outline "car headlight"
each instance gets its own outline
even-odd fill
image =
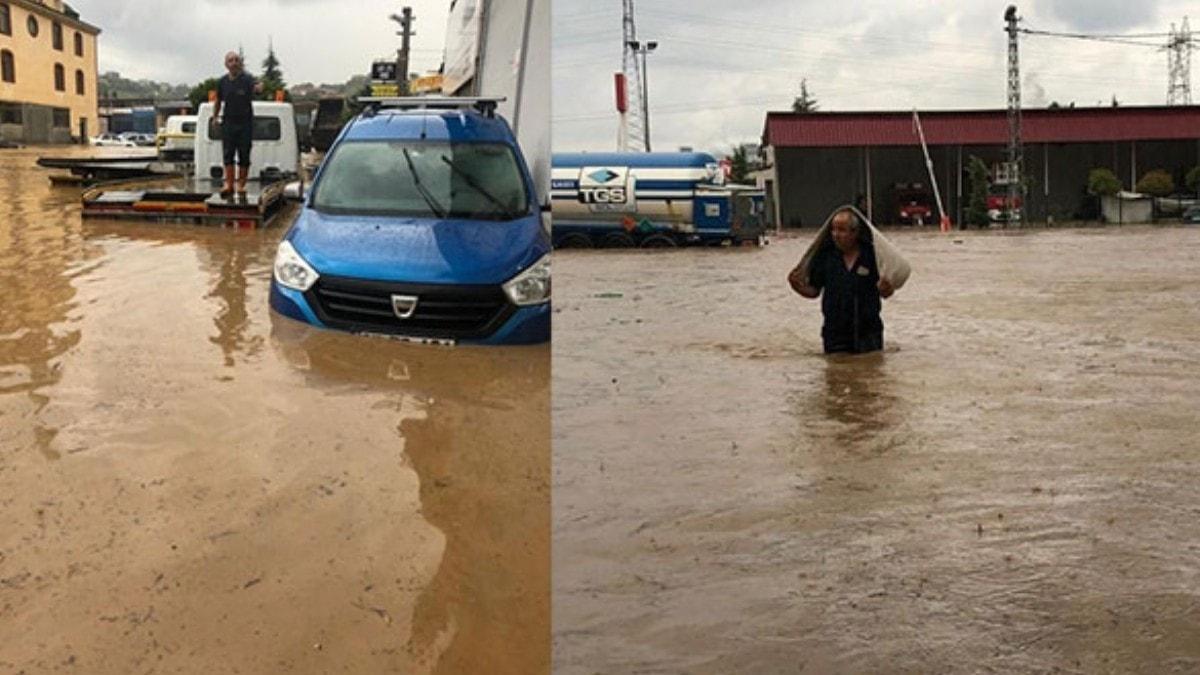
[[[551,291],[551,273],[550,254],[546,254],[530,267],[517,275],[503,285],[504,290],[513,303],[519,306],[526,306],[544,303],[550,301]]]
[[[317,280],[319,275],[295,250],[289,241],[280,241],[274,263],[274,279],[281,285],[302,292],[307,291]]]

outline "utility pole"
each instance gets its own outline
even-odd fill
[[[634,0],[623,0],[623,11],[622,70],[625,89],[625,100],[628,111],[624,114],[623,131],[619,136],[620,150],[639,151],[648,148],[648,138],[645,119],[646,111],[643,101],[645,89],[643,85],[642,66],[637,57],[636,45],[638,44],[634,14]]]
[[[1009,134],[1006,171],[1007,177],[1007,209],[1010,221],[1020,218],[1018,208],[1020,198],[1022,194],[1023,176],[1023,151],[1021,133],[1021,87],[1019,71],[1018,40],[1019,35],[1017,9],[1015,5],[1010,5],[1005,12],[1006,30],[1008,38],[1007,112],[1009,127]]]
[[[1192,101],[1190,91],[1190,67],[1193,42],[1187,16],[1178,29],[1172,23],[1170,36],[1166,48],[1168,52],[1169,82],[1168,88],[1167,105],[1190,105]]]
[[[401,47],[398,51],[396,78],[400,96],[407,96],[409,92],[409,78],[410,38],[416,34],[412,30],[412,24],[414,20],[411,7],[404,6],[399,15],[393,13],[390,18],[401,26],[401,30],[396,33],[402,37]]]

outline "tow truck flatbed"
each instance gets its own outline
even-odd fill
[[[175,181],[171,184],[163,185],[164,181],[129,180],[99,184],[83,192],[82,199],[82,213],[83,217],[132,219],[255,228],[269,225],[284,203],[284,189],[289,181],[281,180],[265,183],[255,180],[248,182],[246,195],[220,196],[220,182],[205,178]]]
[[[86,157],[40,157],[37,161],[38,165],[45,168],[67,170],[66,174],[54,174],[50,176],[51,183],[58,185],[76,185],[89,186],[108,181],[133,178],[182,175],[190,171],[190,162],[177,162],[163,161],[156,155],[139,154],[139,155]]]

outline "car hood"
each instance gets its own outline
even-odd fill
[[[549,251],[548,239],[536,214],[510,221],[443,220],[419,218],[327,215],[305,207],[286,237],[297,251],[321,274],[385,281],[437,284],[496,284],[505,282]]]

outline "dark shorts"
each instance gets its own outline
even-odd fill
[[[824,350],[826,354],[837,353],[864,353],[883,350],[883,333],[879,332],[860,335],[856,341],[852,335],[838,336],[823,336]]]
[[[239,166],[247,168],[250,164],[250,155],[252,140],[252,123],[239,123],[226,121],[222,127],[222,139],[224,164],[228,166],[235,164],[235,155]]]

